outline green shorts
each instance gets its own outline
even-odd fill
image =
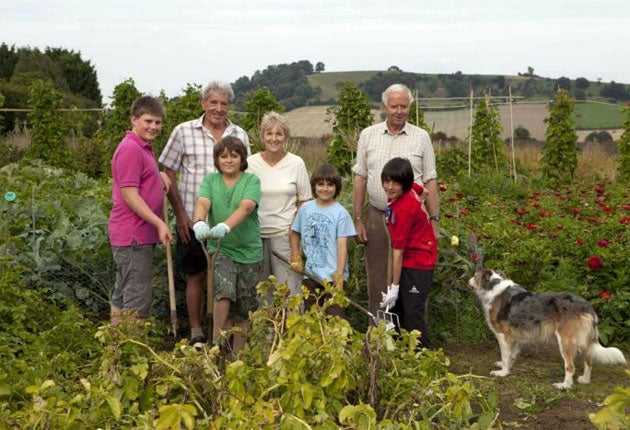
[[[215,292],[214,297],[215,301],[226,298],[230,298],[231,304],[228,317],[236,321],[246,321],[249,317],[249,313],[258,309],[260,305],[256,290],[258,279],[262,266],[261,262],[248,264],[244,264],[233,262],[226,255],[219,253],[215,265],[215,277],[214,281],[215,285]]]

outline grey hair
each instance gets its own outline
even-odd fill
[[[202,97],[202,101],[205,101],[209,96],[211,92],[215,92],[228,98],[229,103],[232,103],[234,98],[234,93],[231,84],[227,82],[223,81],[210,81],[203,89],[201,95]]]
[[[261,121],[260,126],[260,136],[262,140],[265,131],[270,129],[275,126],[278,126],[285,134],[287,141],[290,137],[290,127],[288,121],[286,117],[274,111],[270,111],[264,115]]]
[[[387,88],[382,94],[382,103],[387,105],[388,95],[392,93],[404,93],[407,95],[410,105],[414,99],[411,90],[406,86],[402,84],[393,84]]]

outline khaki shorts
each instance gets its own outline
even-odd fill
[[[215,301],[222,299],[229,298],[231,302],[228,318],[238,321],[246,321],[249,317],[249,312],[256,311],[259,307],[259,300],[256,290],[259,274],[262,267],[261,263],[244,264],[233,262],[226,255],[219,253],[215,265],[214,275],[215,291],[214,297]]]

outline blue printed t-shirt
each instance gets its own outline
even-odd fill
[[[208,219],[208,223],[213,226],[225,221],[238,207],[244,199],[253,201],[258,205],[261,195],[261,186],[259,178],[255,174],[244,172],[232,187],[228,189],[220,173],[212,173],[205,176],[201,184],[198,197],[203,197],[211,200],[211,208]],[[222,239],[220,251],[229,257],[232,261],[243,264],[256,263],[262,261],[262,243],[260,235],[260,225],[256,207],[243,223],[234,228]],[[208,251],[213,253],[216,248],[216,241],[210,241]]]
[[[292,225],[292,230],[301,234],[301,245],[306,257],[305,269],[322,280],[332,281],[332,274],[336,273],[338,256],[337,247],[337,239],[343,237],[350,237],[356,235],[354,225],[350,216],[346,209],[338,202],[326,207],[318,206],[316,200],[311,200],[301,206]],[[344,279],[347,280],[349,275],[347,260],[344,272]]]

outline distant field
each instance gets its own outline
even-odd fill
[[[286,114],[291,126],[291,134],[295,136],[310,137],[320,137],[332,133],[332,126],[325,120],[330,119],[326,114],[327,106],[310,106],[292,110]],[[425,111],[425,121],[434,132],[442,131],[448,135],[464,139],[468,136],[468,131],[470,124],[470,111],[465,109],[445,111]],[[538,140],[544,140],[547,127],[543,120],[548,116],[547,105],[543,103],[515,103],[512,108],[512,123],[514,128],[522,126],[529,130],[532,137]],[[582,141],[591,130],[609,130],[615,139],[619,139],[622,118],[620,113],[617,120],[608,121],[606,127],[591,127],[587,129],[578,131],[578,139]],[[599,117],[598,107],[605,106],[611,118],[614,114],[609,106],[598,104],[579,104],[580,114],[578,120],[582,121]],[[510,117],[508,105],[500,105],[499,111],[504,131],[501,137],[506,138],[510,136]],[[381,121],[379,110],[372,110],[375,122]],[[593,106],[597,107],[589,111]]]
[[[603,102],[588,101],[590,102],[581,102],[577,103],[576,116],[576,127],[579,129],[597,129],[616,128],[620,127],[623,121],[623,116],[621,111],[622,105]]]
[[[377,71],[353,71],[350,72],[319,73],[308,75],[307,78],[310,85],[315,88],[319,87],[322,91],[321,100],[337,99],[338,93],[337,83],[350,82],[356,85],[357,84],[369,79],[377,73]]]

